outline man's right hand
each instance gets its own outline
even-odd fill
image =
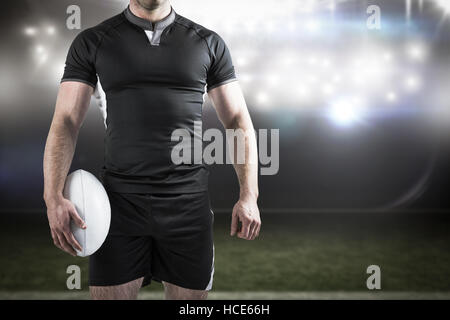
[[[72,234],[70,227],[70,222],[72,218],[76,225],[83,229],[86,228],[85,222],[80,217],[71,201],[61,196],[47,201],[46,200],[47,210],[47,214],[52,238],[56,247],[76,257],[76,253],[75,249],[82,250],[81,246]]]

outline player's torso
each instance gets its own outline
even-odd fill
[[[96,57],[96,69],[103,88],[107,94],[126,89],[153,88],[164,88],[172,90],[186,90],[203,94],[206,82],[207,70],[210,58],[207,46],[203,39],[196,34],[194,30],[185,27],[174,22],[163,31],[159,45],[152,45],[149,40],[144,30],[125,21],[105,35],[98,49]]]
[[[210,57],[207,44],[194,30],[174,22],[163,30],[158,45],[152,45],[144,29],[125,20],[105,33],[97,50],[95,62],[95,68],[102,87],[106,94],[107,128],[105,143],[105,165],[110,170],[132,175],[143,174],[154,177],[164,176],[173,165],[171,161],[171,151],[177,142],[171,139],[173,131],[184,128],[193,134],[194,122],[201,121],[203,100]]]

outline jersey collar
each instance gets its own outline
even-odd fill
[[[163,19],[159,21],[157,21],[154,25],[154,29],[151,22],[145,19],[139,17],[133,14],[128,6],[124,13],[127,19],[132,23],[144,29],[145,30],[155,31],[156,30],[162,30],[164,29],[172,23],[175,19],[176,14],[172,7],[171,6],[171,11],[169,15]]]

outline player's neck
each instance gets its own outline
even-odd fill
[[[140,4],[136,1],[130,1],[130,9],[132,13],[136,16],[147,20],[152,22],[153,23],[157,22],[163,19],[168,16],[171,12],[171,6],[169,2],[170,1],[165,1],[162,5],[156,8],[150,10],[143,7],[139,5]]]

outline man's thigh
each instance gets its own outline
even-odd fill
[[[124,236],[108,235],[105,241],[98,251],[89,257],[89,286],[102,288],[107,287],[112,288],[109,290],[120,290],[123,288],[127,289],[132,286],[137,280],[142,278],[145,280],[138,282],[142,285],[149,284],[151,277],[151,249],[152,245],[150,237],[132,236]]]
[[[183,288],[190,288],[193,292],[211,289],[214,269],[213,222],[213,215],[210,208],[209,198],[207,192],[193,194],[155,194],[150,197],[152,204],[152,217],[156,232],[153,237],[151,262],[153,279]],[[182,289],[173,290],[179,293]]]
[[[90,286],[91,299],[96,300],[132,300],[137,299],[138,292],[142,285],[143,277],[124,284],[111,286]]]
[[[208,291],[204,290],[196,290],[184,288],[175,285],[167,282],[163,282],[165,295],[165,299],[168,300],[205,300],[207,299]]]

